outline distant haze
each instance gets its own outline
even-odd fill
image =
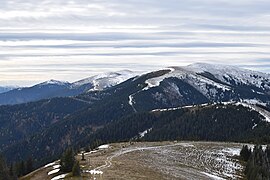
[[[68,1],[64,0],[9,0],[1,1],[0,12],[0,86],[9,85],[16,85],[25,86],[51,79],[64,80],[71,82],[103,72],[127,69],[139,71],[147,71],[168,66],[177,66],[190,64],[196,62],[201,62],[236,65],[237,66],[260,71],[270,73],[270,0],[238,0],[234,1],[222,0],[85,0]]]

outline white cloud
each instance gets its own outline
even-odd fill
[[[122,69],[149,70],[172,65],[184,65],[195,62],[228,63],[265,72],[270,72],[270,55],[269,51],[270,41],[270,2],[266,0],[239,0],[235,1],[219,0],[108,0],[78,0],[74,1],[58,0],[45,0],[41,1],[29,0],[11,0],[1,1],[0,16],[0,84],[27,84],[46,80],[52,78],[72,81],[104,71]]]

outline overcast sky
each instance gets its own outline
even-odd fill
[[[106,71],[114,71],[124,69],[147,71],[174,65],[185,65],[197,62],[203,62],[225,64],[229,64],[270,73],[270,0],[150,0],[78,0],[74,1],[62,0],[0,0],[0,85],[29,85],[50,79],[73,81]]]

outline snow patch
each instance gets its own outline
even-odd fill
[[[252,128],[253,130],[256,126],[257,128],[257,124],[255,123]]]
[[[48,171],[48,175],[51,175],[59,172],[61,170],[59,169],[55,169],[53,170],[49,172]]]
[[[235,156],[236,155],[240,155],[240,153],[241,149],[237,148],[225,148],[227,149],[223,149],[222,152],[224,152],[230,155]]]
[[[51,162],[53,163],[50,163],[44,166],[46,168],[52,166],[56,164],[56,162]]]
[[[186,147],[194,147],[194,145],[189,143],[180,143],[181,146]]]
[[[129,94],[129,104],[132,108],[134,112],[138,112],[137,111],[134,106],[134,101],[135,103],[133,96],[135,94],[131,94],[130,96]]]
[[[129,105],[133,107],[133,96],[131,94],[129,97]]]
[[[68,174],[69,173],[65,174],[62,174],[55,177],[50,180],[57,180],[64,179]]]
[[[61,167],[61,165],[55,165],[54,164],[53,169],[57,169]]]
[[[143,91],[147,90],[151,88],[159,86],[162,81],[166,78],[167,78],[167,75],[170,74],[176,70],[173,68],[168,68],[163,70],[168,70],[166,69],[170,70],[170,72],[162,76],[155,78],[149,79],[145,81],[145,85],[146,83],[147,85],[144,89],[143,87]]]
[[[91,154],[99,151],[96,150],[91,151],[84,154],[86,155]]]
[[[139,132],[140,139],[141,138],[143,137],[152,130],[152,128],[150,128],[142,132]]]
[[[89,173],[93,175],[98,175],[98,174],[102,175],[104,173],[102,171],[96,170],[86,170],[83,172]]]
[[[107,143],[106,145],[102,145],[97,148],[99,149],[108,149],[109,147],[109,145]]]

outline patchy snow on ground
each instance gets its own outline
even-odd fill
[[[178,144],[184,147],[194,147],[194,145],[190,143],[180,143]]]
[[[230,145],[218,143],[212,143],[190,142],[183,142],[181,143],[177,143],[173,146],[153,147],[144,148],[144,151],[148,151],[147,155],[143,156],[144,163],[148,164],[151,167],[162,173],[167,174],[177,179],[186,179],[190,176],[190,179],[205,179],[205,176],[209,177],[209,179],[238,179],[242,177],[237,173],[243,170],[243,168],[239,161],[232,156],[239,154],[242,145],[234,144],[230,144]],[[202,172],[206,172],[203,175]]]
[[[51,179],[52,180],[58,180],[63,179],[69,174],[62,174],[60,175],[59,175]]]
[[[61,167],[61,165],[55,165],[54,164],[53,169],[57,169]]]
[[[137,111],[134,106],[135,102],[134,97],[133,99],[133,95],[134,95],[137,93],[129,95],[129,103],[128,101],[129,104],[132,108],[134,112],[138,112]]]
[[[129,105],[132,106],[133,106],[133,96],[131,94],[129,97]]]
[[[87,170],[83,172],[89,173],[93,175],[99,174],[103,174],[103,172],[98,170]]]
[[[61,170],[59,169],[55,169],[53,170],[49,172],[48,171],[48,175],[51,175],[59,172]]]
[[[108,149],[109,147],[109,145],[107,143],[106,145],[102,145],[97,148],[99,149]]]
[[[56,164],[56,162],[51,162],[53,163],[50,163],[44,166],[46,168],[52,166]]]
[[[152,128],[150,128],[142,132],[139,132],[139,134],[140,138],[144,137],[146,134],[152,130]]]
[[[92,170],[86,170],[83,172],[98,175],[108,172],[105,170],[109,168],[116,162],[112,159],[125,155],[128,159],[128,153],[137,153],[135,159],[141,164],[163,174],[168,179],[212,179],[216,180],[231,179],[239,179],[243,178],[241,173],[244,167],[234,155],[239,155],[243,144],[233,143],[202,142],[176,142],[163,145],[156,145],[150,146],[140,143],[122,148],[116,151],[112,152],[112,154],[106,158],[105,163],[98,167]]]
[[[89,152],[83,153],[86,155],[91,154],[99,151],[96,150],[94,150]],[[81,153],[80,155],[82,155]]]
[[[224,152],[228,154],[229,155],[235,156],[235,155],[239,156],[240,154],[241,149],[237,148],[226,148],[221,151]]]
[[[252,128],[253,129],[258,126],[257,125],[255,122]]]

